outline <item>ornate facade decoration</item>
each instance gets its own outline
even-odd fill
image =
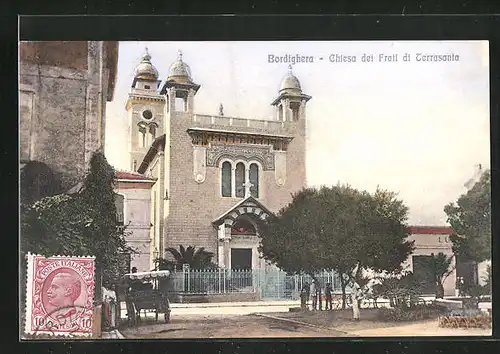
[[[264,170],[275,170],[275,162],[274,153],[271,146],[232,145],[214,144],[212,142],[206,151],[206,165],[212,167],[217,167],[221,158],[227,158],[234,160],[241,158],[247,160],[254,159],[260,162]]]

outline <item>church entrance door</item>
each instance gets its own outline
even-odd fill
[[[232,272],[231,278],[232,285],[236,288],[240,289],[247,288],[252,286],[252,248],[231,248],[231,269],[235,272]]]
[[[231,248],[231,268],[236,270],[250,270],[252,267],[252,248]]]

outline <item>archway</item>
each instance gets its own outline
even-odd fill
[[[259,229],[271,212],[253,197],[249,196],[223,214],[213,221],[213,225],[218,231],[218,258],[219,266],[232,269],[236,267],[237,269],[261,268],[262,264],[258,249],[260,243],[259,234]],[[235,260],[237,256],[240,260]]]

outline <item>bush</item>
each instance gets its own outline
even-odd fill
[[[416,321],[428,319],[437,318],[446,311],[446,308],[438,305],[415,305],[415,306],[406,308],[402,307],[392,308],[383,308],[379,309],[378,315],[378,319],[385,322],[395,322],[412,321]]]
[[[395,275],[382,279],[381,283],[373,286],[373,298],[381,298],[389,299],[391,307],[400,307],[402,308],[419,306],[417,305],[421,302],[419,296],[421,292],[423,284],[425,283],[422,279],[411,272],[407,272],[398,276]]]
[[[454,311],[451,313],[444,316],[439,317],[439,327],[456,328],[492,328],[492,319],[491,315],[483,313],[479,310],[480,311],[469,311],[466,310],[462,311]]]

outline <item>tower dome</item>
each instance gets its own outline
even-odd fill
[[[171,65],[168,78],[166,79],[169,81],[174,81],[178,83],[192,83],[191,75],[191,71],[188,65],[182,59],[182,54],[180,50],[178,53],[178,59]]]
[[[142,57],[142,59],[139,65],[135,68],[134,75],[135,79],[157,80],[159,75],[157,69],[152,65],[151,61],[151,57],[148,52],[147,47],[145,53]]]
[[[295,94],[299,94],[302,92],[300,83],[296,76],[293,75],[292,71],[292,67],[293,66],[289,65],[289,70],[288,74],[283,80],[280,87],[280,94],[285,93]]]

